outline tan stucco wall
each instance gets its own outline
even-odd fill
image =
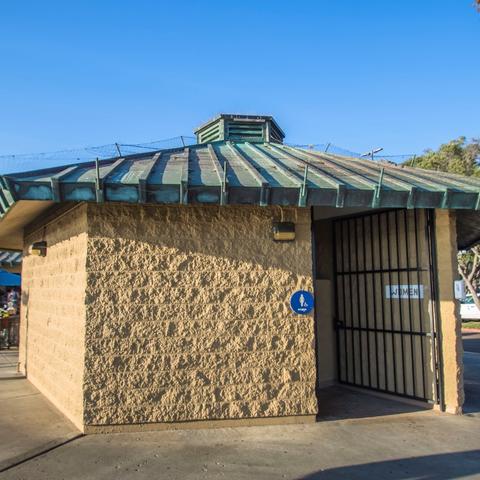
[[[81,429],[83,422],[83,381],[85,322],[86,261],[87,243],[86,224],[87,226],[86,206],[81,206],[25,237],[25,249],[23,262],[21,320],[19,359],[21,371],[27,374],[28,379],[63,413]],[[41,257],[27,254],[28,246],[37,241],[46,240],[48,245],[47,256]]]
[[[295,316],[289,310],[289,294],[300,288],[312,290],[312,259],[309,209],[284,209],[285,219],[296,221],[297,239],[294,243],[274,243],[271,237],[271,220],[280,218],[280,208],[233,207],[150,207],[93,204],[88,206],[89,227],[87,273],[87,331],[84,420],[86,425],[97,425],[292,416],[316,414],[313,315]]]
[[[461,321],[458,302],[454,299],[454,280],[458,279],[457,259],[456,224],[455,211],[443,210],[436,210],[435,214],[438,281],[439,304],[442,345],[444,392],[444,400],[446,411],[452,413],[461,413],[464,400],[463,377],[463,350],[461,332]]]
[[[184,422],[189,425],[198,420],[242,420],[315,415],[317,408],[314,390],[316,378],[313,316],[294,316],[288,306],[289,295],[298,288],[313,290],[310,213],[309,209],[284,209],[284,219],[296,221],[297,239],[292,243],[273,243],[271,236],[271,222],[280,217],[280,208],[234,207],[157,207],[90,204],[80,206],[26,236],[25,248],[35,241],[48,240],[47,257],[24,256],[20,359],[22,372],[80,429],[115,425]],[[448,412],[460,412],[463,399],[460,323],[452,286],[456,273],[455,212],[436,211],[436,234],[446,407]],[[332,268],[330,227],[326,223],[321,228],[317,254],[316,290],[317,298],[319,385],[326,384],[335,378]]]

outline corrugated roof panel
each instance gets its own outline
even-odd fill
[[[89,165],[80,167],[62,178],[61,181],[64,183],[82,183],[95,182],[96,178],[96,172],[94,163]],[[104,171],[108,168],[102,165],[100,168],[100,172]]]
[[[222,166],[227,162],[227,177],[230,187],[258,187],[259,183],[252,174],[250,170],[241,159],[238,154],[234,151],[233,147],[225,143],[218,144],[212,144]]]
[[[256,146],[273,156],[286,167],[296,171],[299,176],[303,176],[305,171],[305,167],[309,167],[308,172],[308,185],[320,188],[335,188],[344,183],[333,176],[327,173],[311,163],[294,156],[278,148],[273,144],[264,144]]]
[[[317,168],[342,182],[349,188],[364,190],[373,190],[378,182],[378,180],[365,175],[345,167],[337,165],[323,158],[321,158],[310,151],[291,147],[281,146],[280,147],[295,156],[307,161]]]
[[[186,155],[184,151],[179,151],[163,153],[147,180],[149,185],[160,185],[164,184],[173,185],[178,185],[181,180],[183,170],[186,164]]]
[[[438,189],[443,189],[447,188],[458,189],[461,191],[474,191],[479,192],[480,186],[476,186],[469,184],[469,182],[462,179],[455,179],[455,177],[438,175],[436,171],[433,176],[431,172],[420,169],[413,170],[406,168],[397,168],[401,174],[408,175],[413,182],[415,177],[420,184],[429,185]]]
[[[190,148],[190,154],[188,172],[189,173],[188,180],[189,185],[196,186],[219,186],[221,182],[219,178],[210,154],[207,147],[200,148],[200,147]]]
[[[4,214],[15,200],[98,201],[173,203],[212,203],[302,205],[323,205],[374,208],[385,207],[449,208],[470,209],[479,208],[480,179],[403,167],[291,147],[277,143],[221,142],[167,150],[100,161],[98,179],[95,161],[0,177],[0,215]]]
[[[393,190],[409,190],[413,187],[424,188],[424,185],[414,179],[402,174],[401,170],[392,166],[361,159],[347,159],[334,155],[328,155],[328,157],[334,158],[336,162],[342,165],[347,165],[350,167],[363,172],[368,171],[378,179],[379,179],[383,172],[382,185],[387,186]],[[439,188],[433,188],[433,191],[437,191]]]
[[[256,151],[247,144],[245,143],[235,144],[241,155],[262,175],[271,187],[275,187],[298,188],[301,182],[291,178],[283,169],[276,165],[274,161],[270,160]]]
[[[139,166],[139,164],[143,160],[135,160],[131,159],[124,162],[117,168],[112,172],[109,173],[104,179],[105,182],[112,183],[121,183],[123,184],[138,183],[138,178],[135,182],[129,181],[128,175],[133,165]]]
[[[418,168],[407,166],[392,166],[392,167],[409,173],[415,175],[418,173],[421,175],[425,175],[432,180],[441,179],[447,179],[460,184],[461,185],[467,185],[475,189],[480,189],[480,177],[469,176],[465,176],[458,174],[450,173],[439,171],[435,171]]]

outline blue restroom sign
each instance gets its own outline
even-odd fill
[[[313,310],[314,304],[314,299],[313,295],[309,292],[304,290],[299,290],[292,294],[290,300],[290,304],[291,308],[295,313],[300,314],[307,314]]]

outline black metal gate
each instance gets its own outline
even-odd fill
[[[334,224],[337,351],[339,381],[343,383],[430,402],[441,403],[440,375],[438,371],[439,359],[439,344],[436,333],[437,329],[436,294],[434,264],[433,212],[428,210],[393,210],[352,217],[335,219]]]

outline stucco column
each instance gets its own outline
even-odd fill
[[[463,378],[463,348],[461,334],[461,321],[458,303],[454,297],[454,280],[458,279],[456,228],[456,219],[455,212],[450,210],[436,210],[435,221],[436,248],[437,254],[438,292],[443,363],[444,401],[447,412],[457,414],[462,413],[462,406],[464,401]]]

